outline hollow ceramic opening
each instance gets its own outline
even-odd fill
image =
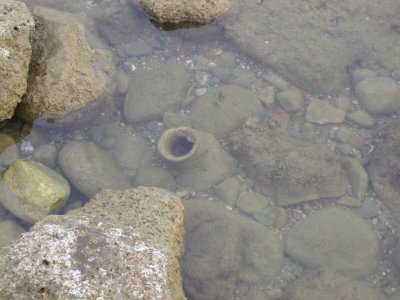
[[[167,131],[161,136],[158,147],[161,155],[166,159],[172,161],[182,161],[188,158],[197,150],[198,146],[197,139],[193,131],[189,129],[172,129]]]

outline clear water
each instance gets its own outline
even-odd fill
[[[104,138],[98,138],[99,128],[113,126],[123,130],[131,130],[144,139],[150,157],[142,167],[160,167],[168,170],[168,166],[157,152],[157,141],[166,129],[167,116],[137,123],[127,122],[123,109],[128,84],[137,70],[147,66],[153,66],[167,60],[185,65],[191,77],[184,102],[171,112],[169,122],[173,124],[196,125],[190,112],[194,103],[202,99],[199,95],[228,84],[243,88],[263,102],[262,113],[259,118],[273,128],[279,128],[292,138],[328,145],[338,156],[352,157],[362,163],[375,146],[374,135],[377,126],[398,115],[378,117],[375,125],[366,129],[345,121],[334,124],[319,124],[306,122],[306,109],[312,98],[317,98],[339,109],[353,111],[358,109],[359,105],[353,95],[354,82],[348,81],[338,93],[312,93],[295,83],[259,60],[259,52],[250,50],[246,51],[244,44],[231,42],[236,38],[223,31],[224,20],[200,27],[165,30],[156,27],[140,12],[129,6],[124,9],[109,1],[76,1],[66,4],[62,1],[26,1],[29,6],[47,5],[71,12],[84,12],[93,18],[99,32],[95,33],[112,53],[117,75],[116,83],[119,90],[113,94],[112,105],[89,121],[77,126],[41,126],[25,124],[16,118],[0,123],[0,131],[14,137],[20,150],[20,158],[29,159],[40,146],[51,144],[59,150],[69,140],[83,140],[93,142],[113,156],[113,149]],[[363,219],[378,238],[379,248],[376,268],[360,279],[383,299],[400,299],[397,289],[399,280],[393,254],[396,242],[399,238],[390,208],[377,197],[369,183],[366,194],[359,200],[350,203],[340,199],[321,199],[280,207],[273,201],[266,211],[250,212],[237,203],[223,202],[218,196],[218,190],[213,185],[202,191],[197,191],[190,187],[177,187],[178,193],[187,195],[183,201],[189,208],[186,218],[187,234],[191,233],[211,244],[202,246],[206,263],[210,268],[213,261],[218,260],[217,250],[212,245],[216,240],[215,234],[207,238],[207,234],[213,232],[213,226],[222,241],[218,246],[226,259],[240,259],[243,263],[226,262],[230,266],[223,269],[204,270],[208,275],[188,274],[190,268],[183,266],[185,288],[190,299],[223,299],[229,295],[238,299],[284,299],[311,270],[288,255],[284,255],[278,271],[268,271],[276,266],[265,262],[275,256],[253,257],[275,248],[270,248],[243,251],[249,242],[255,248],[257,238],[264,239],[263,233],[254,233],[254,240],[236,236],[231,226],[240,228],[254,228],[249,225],[239,225],[245,222],[256,223],[255,230],[262,228],[278,237],[277,243],[284,244],[291,229],[304,219],[318,211],[333,206],[342,208]],[[276,100],[272,102],[265,94],[272,86],[277,92],[293,84],[297,85],[306,101],[297,112],[286,112]],[[262,192],[256,178],[240,163],[231,175],[239,182],[239,191]],[[206,218],[195,216],[198,211],[191,206],[192,202],[205,204],[206,209],[213,209],[214,205],[224,212],[216,217],[219,221],[211,221]],[[72,186],[72,193],[62,213],[85,204],[89,199]],[[344,142],[339,142],[336,133],[343,127],[356,134]],[[194,258],[190,257],[191,237],[186,237],[186,249],[183,265]],[[340,12],[338,18],[328,21],[333,37],[341,21]],[[202,225],[200,218],[212,228],[194,234],[193,227]],[[128,44],[138,42],[145,45],[145,50],[130,50]],[[231,131],[217,136],[219,143],[224,146]],[[250,29],[264,26],[263,21],[255,18],[253,25],[247,24]],[[383,68],[382,74],[398,81],[397,75]],[[136,174],[140,169],[134,171],[121,168],[130,175],[133,183]],[[10,213],[3,211],[1,219],[15,219]],[[394,26],[386,35],[399,34]],[[365,3],[366,10],[375,8],[369,3]],[[343,257],[353,257],[356,253],[345,253]],[[270,41],[262,41],[267,45],[275,41],[272,36]],[[30,226],[17,220],[26,230]],[[329,277],[328,282],[341,281]],[[321,4],[318,11],[328,8]],[[225,234],[231,234],[233,238],[224,238]],[[214,256],[208,262],[207,255]],[[326,295],[333,292],[327,288]],[[61,172],[56,163],[55,170]],[[147,89],[152,90],[150,81]],[[355,18],[361,17],[355,11]],[[350,69],[357,67],[357,62]],[[249,236],[253,234],[246,229]]]

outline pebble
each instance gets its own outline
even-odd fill
[[[293,88],[288,90],[279,92],[277,95],[277,100],[282,107],[289,113],[296,112],[302,109],[304,105],[304,99],[302,93],[299,89],[295,89]]]
[[[290,87],[290,85],[285,79],[275,73],[269,72],[262,75],[263,78],[272,85],[279,89],[283,91],[289,89]]]
[[[367,201],[363,201],[361,208],[360,215],[365,219],[371,219],[377,216],[379,211],[379,207],[377,203],[375,201],[371,200],[365,200]]]
[[[243,191],[245,192],[241,192],[237,201],[236,204],[239,210],[243,212],[248,213],[250,214],[261,210],[265,208],[266,206],[271,204],[271,200],[268,198],[260,194],[250,191]]]
[[[351,108],[352,104],[350,98],[346,96],[339,96],[339,97],[335,99],[335,103],[337,107],[345,111],[349,110]]]
[[[364,168],[358,159],[352,158],[348,158],[342,157],[340,161],[347,174],[349,180],[352,187],[353,194],[359,199],[363,197],[366,191],[368,184],[368,175]]]
[[[43,145],[38,147],[34,152],[33,155],[33,159],[42,163],[47,166],[53,169],[56,165],[58,150],[55,145],[48,144],[47,145]]]
[[[240,190],[240,184],[239,180],[234,177],[229,177],[216,186],[215,190],[217,197],[226,203],[231,206],[235,206]]]
[[[351,123],[355,125],[357,125],[364,128],[370,128],[374,127],[376,123],[376,119],[365,111],[360,110],[353,112],[349,113],[346,115],[346,119]]]
[[[274,212],[272,207],[266,207],[260,210],[256,211],[255,210],[252,214],[253,218],[260,223],[266,226],[271,226],[275,224],[276,220],[276,216]]]
[[[195,96],[198,97],[203,95],[206,94],[207,90],[207,88],[199,88],[195,89]]]
[[[312,123],[307,122],[303,124],[302,124],[300,128],[300,131],[303,139],[307,141],[311,141],[315,140],[316,136],[316,131]]]
[[[225,83],[229,83],[233,80],[231,72],[227,69],[216,67],[218,68],[216,68],[212,70],[212,74],[218,78],[223,82]]]
[[[352,208],[357,208],[361,207],[361,203],[360,199],[355,198],[348,195],[345,195],[341,197],[335,202],[338,204],[346,206]]]
[[[264,105],[268,106],[274,103],[275,100],[276,88],[272,86],[269,86],[258,90],[257,94],[259,99]]]
[[[347,127],[343,126],[342,126],[336,131],[335,136],[335,140],[338,142],[345,144],[351,144],[354,139],[358,137],[357,133],[356,133],[351,129]]]
[[[367,112],[373,115],[382,115],[393,114],[400,106],[400,88],[398,84],[393,80],[389,78],[385,77],[374,77],[361,80],[355,87],[355,96],[359,101],[362,108]]]
[[[341,123],[344,121],[345,115],[344,111],[333,106],[325,101],[317,99],[311,99],[311,101],[307,108],[306,115],[306,120],[309,122],[315,123],[323,125],[323,124],[336,123]]]

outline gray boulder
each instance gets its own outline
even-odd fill
[[[100,191],[106,189],[118,189],[122,190],[130,187],[131,186],[127,176],[119,169],[117,167],[112,157],[105,152],[105,151],[93,144],[77,141],[71,141],[64,145],[60,151],[58,161],[61,168],[65,175],[76,188],[88,197],[91,197]]]
[[[387,77],[372,77],[360,81],[355,87],[355,95],[363,109],[369,113],[376,115],[382,115],[393,114],[400,106],[400,86],[393,80]]]
[[[183,256],[182,265],[184,277],[184,286],[188,296],[194,299],[234,299],[235,291],[237,284],[250,285],[265,284],[265,281],[270,281],[281,271],[283,264],[283,245],[278,235],[272,230],[256,222],[227,210],[221,205],[202,199],[195,199],[185,202],[185,251]]]
[[[248,124],[242,129],[233,133],[230,138],[230,148],[239,161],[254,178],[258,187],[265,195],[270,197],[278,206],[286,206],[306,201],[330,197],[338,197],[346,193],[348,181],[336,155],[325,145],[306,142],[289,137],[286,133],[278,129],[271,128],[260,122],[258,123]]]
[[[332,270],[338,272],[347,277],[354,278],[364,278],[374,272],[377,266],[378,261],[379,243],[378,238],[370,226],[366,221],[342,208],[325,208],[305,218],[289,231],[286,240],[285,250],[288,255],[302,264],[312,269],[323,270]]]
[[[33,51],[27,90],[26,94],[17,111],[18,117],[27,122],[31,122],[40,117],[54,122],[58,118],[64,117],[66,122],[76,121],[83,116],[68,116],[68,114],[85,107],[102,96],[106,97],[111,91],[110,77],[114,71],[111,59],[111,54],[104,49],[77,20],[75,15],[48,8],[34,8],[35,30],[31,37],[31,42]],[[90,22],[85,18],[86,26],[90,26]]]
[[[186,94],[189,88],[190,80],[190,74],[187,70],[184,65],[170,61],[168,62],[153,65],[149,67],[138,69],[133,73],[125,99],[124,106],[124,112],[126,119],[130,122],[138,122],[162,118],[163,114],[168,111],[174,111],[183,103]]]
[[[217,16],[228,10],[230,4],[229,0],[202,0],[192,1],[170,0],[135,0],[141,8],[152,18],[159,22],[166,22],[177,23],[186,21],[199,22],[208,22]]]
[[[244,88],[233,85],[223,85],[212,89],[202,96],[198,98],[192,106],[191,111],[191,115],[195,126],[200,129],[218,136],[225,135],[238,128],[242,125],[247,118],[254,117],[261,117],[263,110],[261,103],[256,94]]]
[[[0,70],[0,121],[11,118],[18,103],[21,103],[21,98],[26,91],[27,85],[27,80],[29,65],[31,58],[32,50],[29,41],[29,35],[33,32],[35,23],[31,14],[23,2],[11,0],[0,0],[0,11],[2,16],[0,22]]]
[[[323,93],[342,92],[345,86],[350,86],[350,76],[346,69],[359,61],[364,68],[377,69],[381,66],[387,69],[389,73],[398,69],[400,46],[398,42],[398,34],[391,30],[398,24],[398,12],[400,8],[400,2],[396,0],[387,0],[384,6],[377,2],[372,3],[363,1],[332,1],[320,3],[312,1],[271,0],[267,1],[257,1],[237,0],[232,2],[231,8],[221,20],[220,24],[225,28],[227,37],[244,52],[271,67],[298,87],[312,92]]]
[[[89,299],[94,298],[117,299],[185,299],[181,283],[179,261],[183,232],[183,207],[179,199],[172,194],[160,189],[139,188],[124,191],[124,192],[108,190],[97,195],[84,207],[70,212],[64,216],[49,216],[36,224],[31,230],[5,250],[0,257],[0,294],[5,298]]]

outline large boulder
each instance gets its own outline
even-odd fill
[[[202,199],[193,199],[185,202],[185,250],[182,261],[185,291],[190,299],[234,299],[237,285],[250,286],[261,284],[273,280],[283,267],[283,245],[278,235],[272,230],[254,221],[227,210],[224,206]]]
[[[58,161],[61,168],[65,175],[78,190],[88,197],[91,197],[100,191],[106,189],[125,189],[131,186],[128,178],[116,165],[112,157],[105,151],[93,144],[79,141],[72,141],[65,144],[60,151]]]
[[[153,64],[152,66],[138,69],[133,73],[125,99],[124,106],[124,113],[128,122],[139,122],[157,119],[161,119],[164,113],[170,111],[174,111],[183,103],[190,84],[190,74],[184,65],[176,62],[169,61],[158,64]]]
[[[291,257],[307,267],[319,270],[332,270],[350,278],[364,278],[373,273],[378,265],[379,240],[368,222],[342,208],[334,208],[325,208],[307,217],[293,227],[289,232],[286,239],[285,251]]]
[[[235,154],[239,161],[255,179],[257,185],[265,195],[270,196],[279,206],[285,206],[306,201],[322,198],[337,197],[346,193],[348,181],[337,157],[326,145],[310,143],[289,137],[286,133],[278,129],[270,128],[267,124],[259,123],[249,123],[240,130],[233,133],[230,138],[230,149]]]
[[[182,288],[179,263],[183,232],[183,207],[179,199],[172,194],[160,189],[150,188],[140,188],[123,191],[125,192],[107,190],[97,195],[84,207],[70,212],[64,216],[49,216],[36,224],[31,230],[5,250],[0,259],[0,293],[3,298],[90,299],[185,299]]]
[[[396,0],[388,0],[383,6],[378,2],[354,1],[349,0],[317,1],[303,1],[281,0],[257,1],[235,0],[226,15],[221,19],[221,23],[225,28],[228,38],[243,51],[247,54],[263,62],[288,79],[299,88],[320,93],[343,92],[344,87],[350,85],[350,80],[347,69],[355,63],[378,70],[382,67],[387,68],[388,73],[399,70],[400,46],[398,39],[398,12],[400,8],[400,2]]]
[[[134,0],[149,16],[159,22],[167,22],[176,23],[188,21],[195,22],[201,22],[199,23],[207,22],[227,11],[230,5],[229,0],[184,0],[186,1],[178,0]]]
[[[17,113],[20,118],[27,122],[32,122],[38,118],[43,118],[53,122],[59,118],[66,117],[70,113],[85,107],[102,96],[106,98],[111,89],[110,78],[114,71],[111,60],[111,56],[89,33],[74,15],[43,7],[39,7],[33,11],[35,22],[35,30],[30,39],[33,51],[29,74],[27,92],[18,108]],[[89,26],[90,22],[84,19],[85,26]],[[70,117],[75,121],[77,119]]]
[[[29,37],[34,28],[34,19],[24,3],[12,0],[0,0],[0,11],[1,15],[0,24],[0,106],[0,121],[11,118],[18,103],[21,103],[21,98],[26,91],[27,85],[27,80],[29,65],[31,58],[32,50],[29,41]]]

